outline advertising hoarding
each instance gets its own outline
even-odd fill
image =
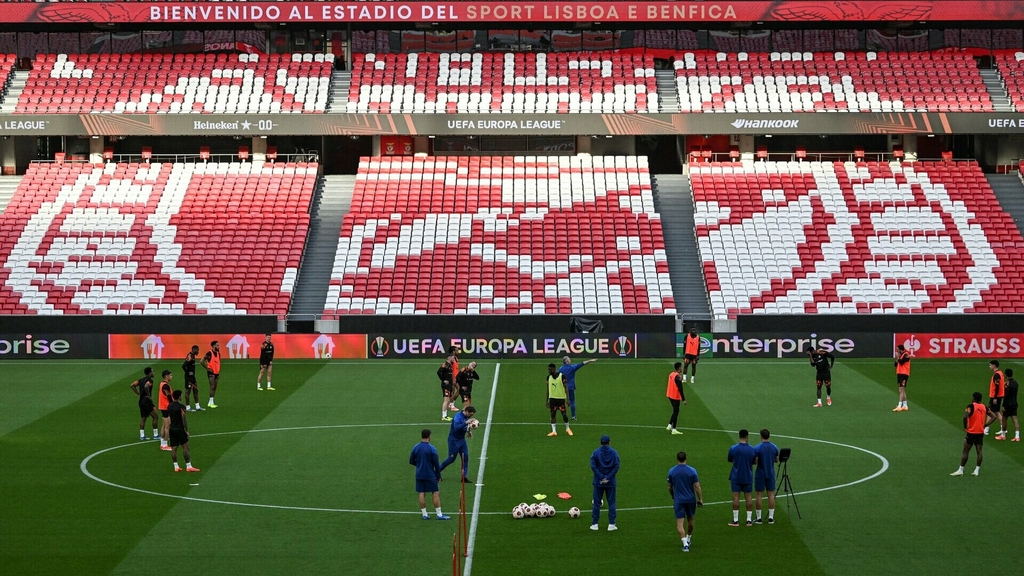
[[[675,334],[542,334],[368,334],[366,342],[366,357],[381,359],[416,358],[443,358],[450,346],[457,346],[465,358],[481,359],[492,358],[553,358],[565,356],[591,358],[672,358],[675,353]]]
[[[983,359],[1018,358],[1024,357],[1024,333],[896,333],[895,344],[903,344],[914,358],[942,358],[959,359],[972,358]]]
[[[893,333],[822,333],[767,333],[715,334],[711,344],[712,354],[717,358],[790,358],[805,357],[809,350],[820,348],[839,357],[870,358],[893,357]]]
[[[202,354],[208,350],[212,341],[220,341],[222,359],[246,359],[259,357],[260,344],[265,338],[264,334],[114,334],[108,336],[110,359],[181,359],[191,350],[192,345],[198,345]],[[275,359],[316,359],[337,358],[361,359],[366,357],[366,337],[362,334],[277,334],[272,336],[275,347]]]
[[[41,333],[31,334],[0,334],[0,360],[21,359],[88,359],[107,358],[107,343],[104,338],[86,334],[71,334]]]

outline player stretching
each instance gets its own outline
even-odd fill
[[[172,450],[168,444],[170,423],[169,416],[169,407],[172,402],[172,389],[169,382],[172,378],[170,370],[164,370],[162,373],[162,380],[159,386],[158,407],[160,409],[162,418],[161,437],[161,444],[160,449],[167,451]]]
[[[464,483],[473,483],[467,476],[469,456],[468,445],[466,438],[472,438],[471,426],[477,422],[473,417],[477,410],[472,406],[466,406],[457,413],[452,422],[448,438],[448,448],[449,454],[445,461],[441,463],[440,470],[443,471],[446,467],[454,462],[457,456],[462,455],[462,478]]]
[[[472,403],[471,399],[473,382],[475,380],[479,380],[479,376],[475,370],[477,365],[476,362],[470,362],[470,364],[459,372],[456,377],[456,382],[463,406],[467,406]]]
[[[731,484],[733,521],[728,524],[735,527],[739,527],[739,494],[744,492],[746,507],[746,526],[752,526],[752,506],[751,492],[753,480],[752,467],[757,453],[748,443],[748,433],[747,429],[740,429],[739,434],[739,443],[731,447],[728,453],[728,461],[733,464],[729,479]]]
[[[151,418],[153,431],[152,439],[156,439],[159,434],[157,424],[157,413],[152,399],[153,377],[153,371],[151,367],[144,368],[144,376],[131,384],[130,387],[139,397],[138,401],[141,419],[139,424],[140,440],[149,440],[144,431],[147,418]]]
[[[190,395],[194,397],[194,411],[204,411],[200,404],[199,390],[195,374],[196,366],[196,359],[200,350],[198,345],[193,345],[190,352],[187,354],[182,366],[184,373],[184,390],[186,411],[190,411],[189,404]]]
[[[692,365],[690,383],[695,383],[695,377],[700,351],[700,338],[697,332],[696,328],[691,328],[690,332],[684,337],[684,361],[682,373],[682,381],[687,383],[686,368]]]
[[[911,357],[909,353],[902,344],[897,346],[898,354],[894,366],[896,369],[896,376],[899,395],[898,405],[892,412],[909,411],[907,403],[906,392],[906,387],[909,379],[911,366]]]
[[[1020,428],[1017,414],[1018,408],[1018,390],[1019,386],[1017,382],[1013,377],[1013,370],[1008,368],[1005,372],[1005,376],[1007,380],[1004,391],[1004,400],[1002,408],[1003,412],[1003,418],[1006,431],[1009,431],[1009,421],[1012,419],[1015,430],[1015,435],[1011,442],[1020,442]],[[997,437],[996,440],[1001,440],[1005,439],[1005,434],[1001,437]]]
[[[267,381],[267,390],[270,391],[276,390],[272,387],[271,381],[272,365],[274,354],[274,345],[271,340],[272,336],[268,333],[265,337],[265,341],[261,344],[259,365],[260,367],[256,383],[258,392],[262,390],[261,383],[264,373],[266,373]]]
[[[567,435],[572,436],[573,433],[569,425],[569,418],[566,408],[567,393],[565,376],[557,371],[555,364],[551,363],[548,367],[549,371],[546,390],[547,392],[546,405],[550,412],[551,431],[547,436],[552,437],[557,436],[555,421],[556,412],[561,411]]]
[[[1000,425],[1000,429],[997,439],[1005,439],[1005,425],[1001,408],[1002,403],[1005,393],[1005,378],[1003,373],[999,368],[999,364],[998,360],[993,360],[989,362],[989,367],[992,372],[990,383],[988,411],[988,417],[985,422],[984,431],[985,436],[989,434],[989,426],[993,421],[998,420]]]
[[[813,407],[822,407],[821,391],[823,384],[826,388],[826,402],[830,407],[832,403],[831,398],[831,369],[834,365],[835,358],[832,354],[821,349],[808,351],[811,366],[815,367],[816,371],[817,402]]]
[[[217,408],[215,401],[215,394],[219,383],[220,363],[221,361],[219,343],[218,341],[211,341],[211,348],[204,356],[201,361],[201,365],[206,369],[210,388],[208,404],[209,408]]]
[[[680,407],[680,403],[686,404],[683,388],[683,384],[685,376],[681,376],[681,370],[683,370],[683,364],[677,361],[674,365],[674,370],[669,375],[666,395],[669,399],[673,409],[667,429],[674,435],[680,435],[684,433],[677,430],[677,421]]]
[[[448,356],[445,362],[441,365],[437,371],[437,375],[441,382],[442,400],[442,421],[453,421],[448,415],[449,406],[454,410],[454,406],[451,402],[454,396],[453,377],[453,356]]]
[[[187,472],[199,472],[200,470],[192,466],[189,447],[188,425],[185,406],[180,403],[182,390],[175,390],[172,394],[173,401],[168,408],[170,424],[169,429],[169,441],[175,473],[182,471],[178,464],[177,453],[178,446],[182,447]]]
[[[761,441],[755,448],[757,455],[755,459],[756,466],[755,477],[755,492],[756,524],[762,524],[762,493],[767,491],[768,505],[768,524],[774,524],[775,499],[776,482],[775,473],[775,464],[778,460],[779,450],[775,444],[769,441],[770,433],[768,429],[762,429],[760,433]]]
[[[596,362],[596,359],[587,360],[581,363],[572,364],[569,357],[565,356],[562,360],[562,366],[558,367],[558,372],[564,375],[566,379],[568,398],[572,420],[576,420],[575,381],[575,375],[577,371],[589,363]]]
[[[966,433],[959,469],[949,475],[954,476],[962,476],[969,454],[971,446],[974,446],[977,454],[976,467],[972,475],[978,477],[983,457],[982,450],[984,435],[984,425],[987,413],[986,405],[981,404],[982,396],[981,392],[974,392],[972,403],[967,406],[963,418],[963,422]]]

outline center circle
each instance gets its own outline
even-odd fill
[[[92,459],[103,454],[131,447],[148,446],[148,443],[133,442],[103,449],[86,456],[80,464],[80,470],[89,479],[111,487],[143,494],[195,502],[255,508],[320,512],[407,515],[419,515],[420,511],[398,510],[376,510],[280,505],[223,500],[165,493],[119,484],[99,477],[89,471],[88,466]],[[881,462],[881,467],[872,474],[850,482],[826,487],[796,492],[795,496],[817,493],[844,488],[872,480],[884,474],[889,468],[889,461],[880,454],[858,446],[820,439],[778,434],[773,434],[773,438],[780,438],[817,443],[854,450],[873,456]],[[199,434],[190,437],[195,438],[245,434],[309,430],[376,428],[403,426],[421,427],[430,425],[422,423],[328,425],[273,428]],[[577,424],[577,426],[599,426],[603,428],[621,428],[663,430],[660,426],[619,424]],[[645,507],[619,507],[619,512],[669,509],[673,506],[649,506]],[[733,430],[679,427],[680,430],[731,434]],[[539,426],[536,422],[517,422],[513,423],[492,423],[496,426]],[[704,506],[730,504],[731,501],[706,502]],[[478,512],[482,515],[503,515],[509,512]]]

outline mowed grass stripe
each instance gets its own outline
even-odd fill
[[[0,395],[4,400],[4,416],[0,421],[0,437],[29,423],[77,401],[109,385],[113,381],[127,380],[124,391],[130,393],[127,386],[135,378],[136,371],[140,377],[142,372],[136,365],[113,365],[99,366],[94,370],[83,370],[72,372],[54,369],[53,360],[47,363],[27,361],[0,361]]]
[[[721,504],[698,511],[692,553],[682,553],[671,509],[619,512],[617,532],[607,533],[607,507],[602,512],[599,532],[589,531],[592,484],[589,457],[604,433],[609,435],[622,460],[618,492],[618,507],[671,506],[665,478],[678,450],[686,450],[700,475],[706,501],[728,500],[726,452],[735,439],[728,433],[687,431],[681,436],[673,436],[663,429],[672,410],[664,393],[672,361],[638,363],[602,360],[577,372],[578,421],[572,438],[566,437],[560,416],[557,421],[558,437],[549,438],[548,412],[544,406],[546,362],[502,363],[499,401],[489,450],[487,488],[483,496],[485,510],[508,510],[521,501],[532,502],[531,494],[543,492],[560,513],[555,518],[514,521],[509,514],[481,518],[473,574],[561,574],[570,566],[583,573],[640,574],[694,569],[703,573],[729,573],[759,565],[766,548],[789,559],[789,574],[824,574],[783,512],[777,515],[777,525],[752,528],[728,528],[729,507]],[[700,395],[687,387],[687,406],[682,407],[679,426],[722,429]],[[565,512],[571,505],[582,509],[582,518],[570,521]],[[557,499],[560,490],[573,494],[569,502]],[[537,422],[537,426],[505,425],[501,422]],[[629,427],[658,425],[659,429]]]
[[[113,573],[136,574],[137,567],[159,562],[165,551],[160,548],[167,534],[182,534],[188,555],[201,559],[202,574],[334,574],[436,574],[449,566],[458,499],[458,463],[447,470],[441,486],[443,510],[454,518],[446,523],[433,519],[433,506],[428,502],[431,521],[419,519],[409,452],[419,439],[422,422],[433,430],[434,440],[442,459],[447,455],[446,440],[450,423],[440,421],[440,390],[433,366],[366,363],[357,366],[327,366],[252,427],[256,429],[350,425],[359,427],[255,432],[241,435],[188,492],[190,496],[277,505],[412,512],[400,515],[365,514],[259,509],[181,501],[151,529]],[[493,367],[480,365],[481,380],[476,384],[474,403],[487,407]],[[472,474],[478,467],[478,439],[471,440]],[[196,438],[193,447],[198,459],[206,443],[216,438]],[[288,378],[274,379],[277,388],[290,386]],[[473,488],[466,495],[472,504]]]
[[[909,390],[911,411],[893,414],[897,396],[892,361],[838,361],[833,372],[833,407],[812,408],[814,393],[814,370],[804,361],[779,362],[777,369],[767,373],[762,366],[735,361],[713,361],[706,365],[708,377],[699,386],[706,397],[715,396],[714,412],[733,426],[760,426],[763,420],[775,433],[813,436],[852,443],[879,452],[888,458],[892,468],[878,479],[838,491],[799,498],[804,519],[793,523],[828,573],[842,576],[884,572],[896,560],[902,572],[910,574],[942,574],[968,556],[970,547],[962,535],[971,533],[970,542],[999,540],[1001,529],[974,523],[971,510],[977,499],[990,494],[1008,495],[1005,504],[1020,507],[1024,502],[1012,485],[1020,480],[1021,468],[1010,459],[989,451],[983,476],[976,478],[949,478],[948,473],[955,469],[963,440],[962,425],[920,408],[921,403],[951,403],[956,378],[918,378],[918,388]],[[797,491],[806,488],[808,474],[823,467],[839,470],[853,469],[857,464],[841,452],[811,458],[796,449],[790,468]],[[939,374],[955,374],[963,365],[920,363]],[[758,410],[731,411],[729,405],[758,406]],[[719,384],[725,380],[736,383],[733,391]]]
[[[176,503],[172,500],[113,489],[86,478],[79,470],[80,461],[95,450],[138,439],[138,412],[136,399],[127,386],[146,365],[140,362],[130,376],[126,376],[123,363],[88,368],[89,378],[106,378],[110,385],[0,438],[0,458],[8,472],[0,476],[0,514],[4,568],[12,574],[108,574]],[[274,396],[240,404],[241,390],[255,387],[255,362],[224,361],[218,400],[220,408],[191,416],[192,432],[248,429],[258,422],[294,390],[281,385]],[[187,493],[189,480],[185,473],[173,474],[169,455],[152,442],[128,458],[109,461],[113,477],[132,479],[136,484],[178,493]],[[199,466],[210,467],[238,438],[222,437],[219,442],[205,447],[194,455]],[[294,381],[303,382],[323,366],[318,363],[282,363],[274,369]],[[175,373],[174,387],[180,386],[180,362],[167,360],[152,363],[157,374],[166,367]],[[66,371],[57,366],[38,368],[51,381],[67,378]]]

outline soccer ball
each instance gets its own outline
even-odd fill
[[[328,352],[323,355],[324,358],[329,359],[331,358],[331,353]]]
[[[480,422],[476,419],[474,418],[469,420],[468,424],[470,429],[474,429],[478,428]]]
[[[581,510],[577,507],[573,507],[569,509],[568,514],[570,518],[579,518],[581,514]]]
[[[536,507],[532,504],[526,506],[525,513],[526,517],[535,517],[537,513],[537,511]]]
[[[552,506],[548,506],[547,510],[548,512],[548,517],[552,517],[556,515],[556,509]]]
[[[539,518],[544,518],[548,516],[548,511],[547,507],[543,506],[539,506],[537,509],[536,513],[536,517]]]
[[[512,510],[512,515],[514,519],[523,519],[525,516],[525,512],[521,506],[517,506]]]

